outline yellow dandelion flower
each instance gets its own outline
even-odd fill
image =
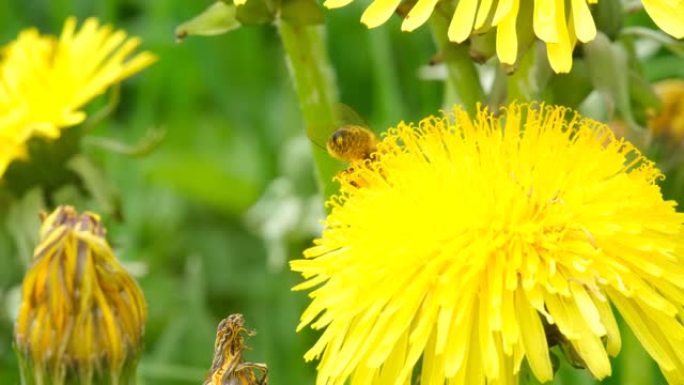
[[[21,375],[33,379],[32,384],[65,384],[74,383],[87,384],[112,383],[127,384],[133,378],[146,317],[146,307],[143,294],[133,278],[121,266],[105,238],[105,231],[97,215],[89,212],[79,215],[72,207],[62,206],[45,218],[40,230],[40,241],[22,285],[22,299],[15,327],[15,338],[17,349],[26,369]]]
[[[87,117],[81,109],[92,99],[105,92],[107,88],[145,68],[156,60],[155,56],[147,52],[133,54],[140,44],[139,38],[129,38],[123,30],[116,31],[110,26],[101,24],[94,18],[87,19],[78,31],[76,27],[76,19],[72,17],[67,19],[59,37],[40,34],[34,27],[21,32],[17,39],[3,48],[0,64],[0,147],[13,150],[0,153],[0,177],[11,161],[25,154],[25,143],[30,137],[39,136],[53,139],[59,137],[61,129],[81,123]]]
[[[340,193],[328,202],[331,207],[322,235],[304,254],[305,259],[292,261],[290,267],[306,278],[295,290],[314,289],[298,328],[325,329],[317,343],[304,355],[307,360],[319,358],[317,385],[342,385],[350,377],[352,384],[408,384],[420,359],[422,385],[448,384],[516,384],[523,359],[541,382],[552,380],[553,374],[545,325],[558,331],[596,379],[611,375],[609,356],[617,355],[622,342],[611,304],[616,308],[673,385],[684,379],[684,326],[681,321],[684,302],[683,214],[676,212],[673,201],[664,201],[655,182],[662,174],[626,140],[616,138],[606,126],[561,107],[511,104],[497,116],[481,108],[474,119],[457,107],[452,117],[429,117],[415,125],[402,123],[387,132],[370,161],[354,162],[348,171],[339,175]]]
[[[657,94],[661,100],[662,104],[662,108],[660,112],[649,119],[648,126],[654,135],[659,136],[664,136],[674,141],[673,145],[679,145],[684,138],[684,80],[680,79],[669,79],[659,82],[654,85]]]
[[[9,164],[15,159],[21,159],[26,157],[26,149],[23,143],[18,143],[12,138],[6,138],[0,136],[0,180],[4,172]]]
[[[572,52],[578,40],[584,43],[594,40],[596,33],[596,27],[589,6],[599,0],[535,0],[531,3],[520,0],[485,1],[471,0],[458,0],[448,31],[449,40],[458,43],[465,41],[471,34],[486,31],[493,27],[497,29],[496,43],[497,55],[502,63],[514,64],[518,54],[518,41],[516,27],[519,12],[526,7],[533,7],[533,24],[521,28],[532,28],[536,36],[546,44],[548,59],[555,72],[563,73],[569,72],[572,66]],[[684,38],[684,2],[667,0],[645,0],[642,5],[660,28],[676,38]],[[392,15],[400,4],[401,0],[373,0],[361,17],[361,21],[371,29],[386,22]],[[412,31],[424,24],[435,10],[438,0],[418,0],[404,19],[401,28],[405,31]],[[326,0],[323,4],[329,8],[337,8],[349,4],[353,0]]]

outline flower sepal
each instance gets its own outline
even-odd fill
[[[324,17],[322,9],[318,2],[315,0],[283,0],[281,5],[280,18],[288,22],[293,25],[321,25],[324,21]]]
[[[180,42],[188,36],[198,35],[199,36],[210,36],[223,34],[241,27],[241,23],[237,19],[236,5],[231,2],[216,1],[199,14],[178,26],[175,31],[176,40]]]
[[[476,62],[482,64],[486,62],[496,54],[496,34],[495,30],[491,30],[486,33],[477,35],[473,35],[470,39],[469,55]]]
[[[592,13],[598,30],[602,32],[612,40],[617,38],[623,26],[624,20],[624,7],[621,0],[601,0],[592,7]]]
[[[243,5],[239,5],[237,8],[236,18],[242,25],[251,26],[255,26],[272,23],[276,18],[276,16],[280,7],[280,0],[248,0]]]

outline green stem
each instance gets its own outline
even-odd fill
[[[621,322],[620,328],[622,336],[622,350],[618,358],[620,365],[617,366],[618,370],[617,374],[621,382],[636,385],[640,385],[653,384],[656,377],[656,370],[654,362],[645,351],[636,337],[631,330],[626,326],[624,322]]]
[[[454,44],[448,40],[448,21],[446,17],[439,12],[435,12],[431,20],[431,25],[433,33],[433,37],[442,54],[443,59],[447,69],[448,77],[447,76],[445,95],[453,95],[446,98],[447,108],[454,102],[462,104],[469,113],[474,114],[478,103],[482,103],[486,104],[484,92],[480,82],[479,76],[474,63],[469,54],[469,50],[467,44]]]
[[[531,49],[519,59],[518,67],[512,74],[508,75],[507,82],[507,100],[509,103],[514,101],[521,102],[526,102],[540,99],[540,92],[534,74],[534,68],[536,56],[536,49]]]
[[[497,111],[501,106],[505,104],[507,96],[507,88],[508,76],[501,65],[496,67],[495,76],[492,87],[489,97],[488,103],[488,107],[493,111]]]
[[[337,91],[334,78],[334,72],[329,62],[324,37],[324,29],[320,26],[293,25],[285,20],[281,20],[278,25],[279,34],[283,43],[290,72],[293,79],[306,126],[306,132],[312,142],[312,148],[320,187],[327,198],[336,192],[336,187],[332,179],[340,168],[340,164],[329,156],[324,148],[327,138],[337,126],[337,119],[335,110],[337,101]]]
[[[388,32],[389,28],[375,28],[367,32],[369,48],[373,74],[375,95],[374,102],[374,106],[378,106],[374,110],[374,116],[376,123],[379,123],[381,127],[388,127],[405,118],[402,96],[399,85],[397,72],[394,63],[391,47],[390,37]]]

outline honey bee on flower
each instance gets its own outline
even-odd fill
[[[342,180],[351,175],[351,173],[355,168],[354,164],[360,162],[371,162],[373,159],[373,155],[377,150],[377,146],[380,141],[377,135],[354,110],[340,103],[337,107],[338,123],[332,130],[327,138],[319,138],[311,137],[312,142],[319,147],[326,150],[331,157],[346,162],[348,167],[337,174],[336,179]],[[357,187],[368,185],[362,178],[354,177],[354,181],[350,181],[349,185]]]
[[[450,116],[425,118],[418,124],[401,123],[386,132],[369,162],[358,162],[340,178],[340,192],[328,200],[330,210],[321,235],[300,259],[289,262],[293,271],[301,273],[304,279],[294,290],[312,290],[310,304],[302,314],[299,326],[322,330],[321,337],[305,355],[305,360],[318,360],[317,385],[381,385],[406,384],[419,375],[421,385],[518,384],[524,363],[539,382],[553,381],[556,370],[549,347],[558,346],[572,366],[583,368],[599,381],[612,374],[611,360],[620,351],[622,331],[615,313],[619,313],[660,368],[669,384],[683,384],[684,358],[679,347],[684,331],[681,313],[684,295],[683,213],[676,211],[674,202],[664,200],[656,182],[663,174],[628,141],[616,137],[607,126],[564,107],[513,103],[495,113],[481,107],[474,117],[458,106]],[[361,189],[352,184],[361,179],[369,183]]]
[[[343,104],[337,104],[336,109],[337,121],[335,126],[331,127],[329,130],[319,137],[310,136],[311,141],[317,146],[326,151],[332,157],[350,164],[356,161],[361,161],[370,159],[372,153],[376,151],[376,147],[379,141],[377,134],[373,131],[359,114],[350,107]]]
[[[330,136],[326,144],[326,148],[329,154],[335,158],[341,160],[351,163],[352,162],[366,159],[370,159],[371,154],[375,151],[378,140],[376,134],[368,128],[360,125],[344,125],[333,132]]]

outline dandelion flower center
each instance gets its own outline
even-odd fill
[[[684,270],[680,253],[683,215],[676,212],[674,202],[664,201],[655,182],[662,174],[629,143],[615,138],[606,126],[561,107],[512,104],[497,116],[481,108],[474,120],[458,107],[450,117],[424,119],[417,126],[402,123],[388,131],[372,160],[353,164],[350,170],[340,175],[340,194],[329,202],[332,208],[321,237],[304,254],[306,258],[290,264],[307,279],[295,289],[311,289],[311,303],[302,316],[300,328],[309,325],[324,332],[305,358],[320,358],[317,385],[339,385],[350,377],[353,384],[406,384],[421,359],[421,384],[442,384],[446,378],[456,385],[487,382],[515,383],[524,359],[540,382],[554,377],[543,324],[554,325],[577,353],[593,376],[601,379],[611,374],[609,357],[620,351],[620,334],[610,304],[614,305],[670,380],[684,376],[684,358],[671,336],[684,336],[684,327],[676,317],[684,302]]]

